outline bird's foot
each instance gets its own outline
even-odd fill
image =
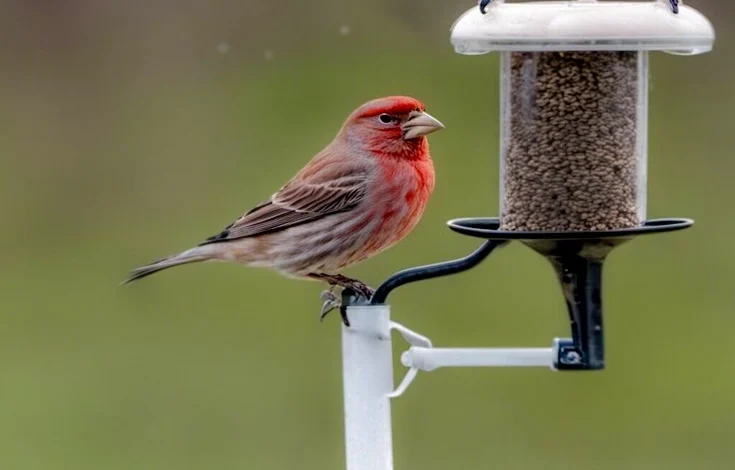
[[[340,312],[343,323],[349,327],[350,325],[346,310],[346,306],[342,304],[341,296],[334,291],[340,286],[343,290],[348,290],[355,295],[369,301],[374,293],[373,289],[361,281],[341,275],[329,275],[320,273],[311,275],[312,278],[323,280],[329,283],[331,287],[321,293],[320,297],[323,302],[320,314],[320,321],[323,321],[326,316],[333,310],[338,308]]]
[[[333,310],[341,307],[341,299],[339,295],[335,291],[336,286],[334,286],[329,289],[322,292],[320,297],[323,302],[320,315],[320,322]]]
[[[486,14],[487,11],[486,10],[487,6],[493,1],[491,0],[479,0],[479,2],[478,2],[480,10],[482,14]]]
[[[326,316],[334,309],[339,309],[343,324],[349,328],[350,324],[346,311],[346,306],[342,306],[341,298],[335,291],[336,285],[322,292],[320,296],[323,301],[320,317],[320,321],[323,321]]]

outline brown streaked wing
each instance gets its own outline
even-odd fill
[[[328,215],[349,210],[355,207],[364,199],[366,191],[366,176],[361,174],[342,177],[328,183],[314,184],[301,181],[292,181],[281,189],[267,202],[261,204],[244,215],[217,235],[207,239],[202,245],[233,240],[281,230],[315,220]]]

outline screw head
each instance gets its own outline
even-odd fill
[[[564,364],[577,364],[581,363],[582,356],[578,351],[574,350],[569,350],[564,353],[562,360]]]

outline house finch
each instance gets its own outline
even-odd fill
[[[211,260],[236,262],[252,266],[271,268],[291,277],[324,281],[332,287],[321,295],[324,302],[322,318],[340,303],[333,289],[339,287],[350,289],[368,299],[374,292],[365,283],[339,274],[343,269],[373,256],[397,243],[411,231],[421,218],[434,187],[434,172],[426,135],[444,127],[441,123],[426,112],[423,104],[412,97],[393,96],[374,100],[364,104],[350,115],[333,141],[270,198],[246,213],[218,234],[209,238],[196,247],[132,271],[127,283],[174,266]]]

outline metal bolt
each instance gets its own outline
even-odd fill
[[[580,353],[574,350],[571,350],[564,353],[563,362],[566,364],[577,364],[581,363],[582,358]]]

